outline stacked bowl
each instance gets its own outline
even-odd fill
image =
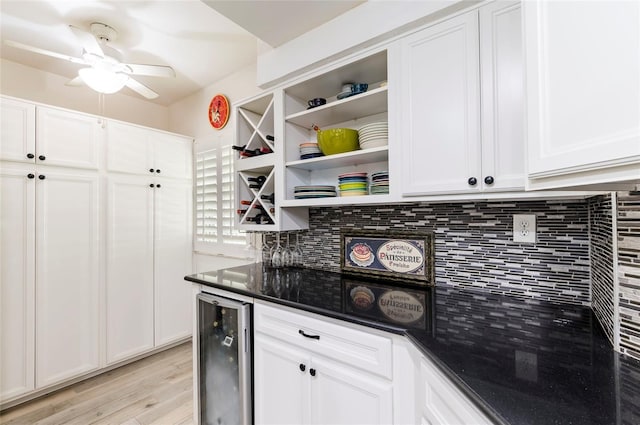
[[[388,145],[388,122],[375,122],[362,126],[358,131],[359,144],[361,149],[365,149],[385,146]]]
[[[339,181],[340,195],[341,197],[350,196],[359,196],[368,194],[368,178],[366,172],[354,172],[352,173],[346,173],[339,175]]]
[[[301,160],[313,158],[323,156],[323,154],[320,150],[317,143],[311,142],[306,143],[299,144],[300,156]]]
[[[384,194],[389,194],[389,176],[388,171],[381,171],[371,174],[371,180],[370,191],[371,195]]]

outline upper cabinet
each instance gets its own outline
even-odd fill
[[[1,110],[0,121],[0,135],[2,142],[0,146],[0,159],[5,160],[34,163],[35,159],[35,105],[21,101],[4,98],[0,98],[0,106]]]
[[[159,131],[118,122],[108,122],[107,127],[107,170],[135,174],[188,179],[192,178],[192,139]]]
[[[434,25],[401,40],[403,70],[402,111],[402,194],[406,196],[465,193],[484,191],[522,190],[524,186],[524,146],[522,121],[523,99],[520,25],[520,8],[518,2],[495,2],[481,8]]]
[[[102,120],[97,117],[69,111],[41,106],[2,97],[1,105],[2,139],[2,148],[0,152],[0,159],[5,160],[44,165],[52,165],[76,168],[99,169],[99,153],[102,146],[103,135]]]
[[[640,1],[611,1],[573,2],[555,2],[547,1],[523,2],[524,42],[527,80],[527,124],[529,184],[531,188],[564,187],[627,181],[640,181]]]

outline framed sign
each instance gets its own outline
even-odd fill
[[[370,275],[393,279],[414,280],[421,284],[434,285],[433,273],[434,253],[433,248],[434,238],[433,233],[416,233],[377,231],[368,231],[348,229],[341,229],[341,269],[343,273],[350,273],[364,275]]]

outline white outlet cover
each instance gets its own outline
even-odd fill
[[[514,242],[536,243],[536,217],[537,216],[533,215],[518,214],[513,216],[513,228]]]

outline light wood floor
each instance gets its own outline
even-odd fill
[[[7,425],[60,425],[64,424],[83,425],[95,424],[100,425],[192,425],[193,400],[192,387],[192,362],[191,341],[149,357],[81,382],[43,397],[12,408],[0,413],[0,424]]]

